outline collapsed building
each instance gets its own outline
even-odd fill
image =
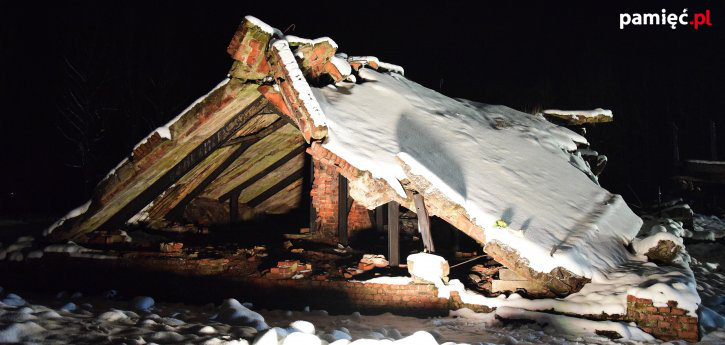
[[[132,224],[159,229],[190,223],[198,226],[239,224],[272,214],[281,215],[301,209],[309,210],[309,240],[346,246],[354,232],[372,227],[387,232],[387,260],[392,267],[400,264],[399,210],[414,211],[425,250],[436,253],[436,245],[431,236],[431,217],[438,217],[478,244],[483,252],[523,280],[537,284],[552,295],[529,305],[488,301],[446,284],[436,286],[438,298],[459,296],[460,305],[484,305],[491,308],[519,307],[601,319],[634,321],[646,332],[664,339],[697,340],[696,313],[699,301],[690,267],[650,264],[636,249],[650,250],[635,239],[643,223],[619,196],[604,190],[596,180],[607,159],[590,149],[585,137],[551,122],[552,118],[574,124],[611,121],[611,111],[576,112],[552,111],[531,115],[506,107],[450,98],[406,79],[403,68],[369,56],[349,56],[339,52],[337,44],[329,37],[312,40],[286,35],[253,17],[244,18],[227,49],[234,62],[227,78],[171,121],[150,134],[97,187],[90,201],[61,219],[45,232],[49,243],[92,243],[100,236]],[[678,240],[659,235],[653,242]]]

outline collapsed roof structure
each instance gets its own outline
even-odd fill
[[[579,292],[586,283],[604,281],[635,256],[627,248],[643,224],[620,197],[600,187],[585,158],[589,143],[580,135],[546,120],[544,114],[532,115],[501,106],[450,98],[405,78],[403,68],[368,56],[348,56],[337,51],[338,45],[330,38],[311,40],[286,35],[249,15],[240,25],[227,49],[234,61],[228,77],[175,118],[140,142],[129,156],[98,185],[90,201],[48,228],[46,236],[53,241],[85,242],[95,231],[141,222],[151,226],[181,219],[192,222],[221,223],[253,218],[263,214],[289,212],[311,198],[312,231],[321,241],[342,242],[347,232],[347,215],[326,208],[326,188],[340,176],[340,201],[348,193],[353,202],[346,206],[345,212],[376,208],[392,202],[422,214],[440,217],[479,243],[487,254],[528,280],[534,280],[559,296]],[[312,159],[313,181],[305,186],[305,159]],[[581,117],[586,119],[605,118],[611,121],[611,112]]]

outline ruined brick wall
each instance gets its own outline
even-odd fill
[[[678,303],[675,301],[669,301],[666,307],[655,307],[650,299],[637,298],[631,295],[627,295],[627,320],[635,322],[643,331],[652,335],[661,340],[668,341],[680,339],[692,342],[698,342],[698,321],[697,317],[687,316],[687,311],[677,307]]]
[[[314,167],[314,173],[313,184],[311,192],[313,206],[315,209],[317,217],[317,231],[322,239],[330,239],[332,243],[337,238],[338,216],[338,190],[339,186],[338,173],[338,167],[322,159],[313,156],[312,162]],[[372,228],[372,224],[366,208],[358,203],[353,201],[348,217],[348,236],[352,236],[356,232],[365,229]]]
[[[363,206],[353,201],[350,211],[348,215],[348,236],[352,236],[356,232],[364,229],[368,229],[372,228],[372,223],[367,209]]]
[[[311,308],[345,312],[352,310],[364,312],[393,312],[405,315],[448,315],[449,311],[466,307],[478,312],[490,312],[496,309],[484,306],[463,304],[457,292],[453,292],[450,298],[438,298],[438,291],[433,284],[400,285],[380,284],[340,281],[288,280],[273,280],[262,278],[254,278],[246,281],[258,287],[255,291],[272,296],[278,296],[277,292],[283,290],[285,295],[294,300],[299,294],[299,300]]]
[[[338,219],[338,180],[336,167],[313,157],[312,162],[314,169],[313,185],[311,190],[312,204],[316,212],[317,222],[317,229],[310,229],[319,233],[320,237],[329,239],[336,238]]]

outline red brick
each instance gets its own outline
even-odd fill
[[[659,307],[658,310],[660,313],[670,313],[671,311],[672,310],[668,307]]]
[[[698,333],[695,331],[681,331],[677,333],[679,337],[686,340],[697,341],[698,337]]]
[[[672,308],[671,314],[672,313],[674,315],[685,315],[686,313],[687,312],[683,309],[679,308]]]

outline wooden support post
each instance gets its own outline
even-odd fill
[[[413,197],[415,203],[418,222],[418,228],[423,240],[425,249],[431,253],[436,252],[433,244],[432,237],[430,231],[430,221],[429,216],[425,207],[423,196],[420,194],[414,194]]]
[[[375,226],[377,231],[381,233],[384,232],[384,211],[385,205],[382,205],[375,208]]]
[[[239,207],[238,203],[240,194],[241,191],[236,191],[230,198],[230,224],[234,224],[238,221],[239,217]]]
[[[315,174],[314,161],[311,155],[307,154],[305,156],[306,160],[305,161],[309,167],[309,179],[307,188],[308,192],[309,200],[309,225],[310,233],[314,233],[317,229],[317,222],[316,211],[314,206],[313,199],[311,193],[313,189],[314,184]]]
[[[391,267],[398,267],[400,264],[399,230],[399,204],[394,201],[388,202],[388,259]]]
[[[348,181],[342,174],[338,174],[338,237],[339,243],[344,246],[348,246],[348,214],[349,210],[348,187]]]

